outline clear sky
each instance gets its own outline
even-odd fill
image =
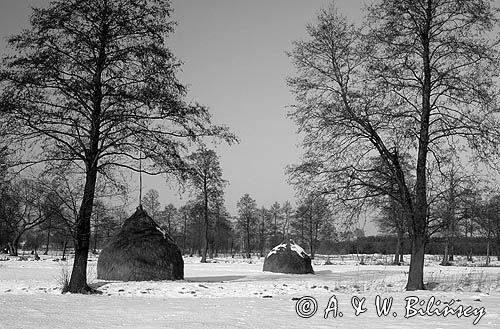
[[[281,203],[288,200],[295,204],[295,191],[286,183],[285,166],[299,162],[301,152],[295,124],[286,117],[287,107],[295,102],[286,84],[286,78],[294,74],[294,69],[284,51],[291,50],[292,42],[305,37],[305,25],[314,21],[316,12],[331,2],[326,0],[172,0],[174,11],[172,19],[178,22],[175,33],[166,41],[174,53],[184,64],[180,79],[189,86],[189,100],[196,101],[209,107],[215,122],[227,125],[241,139],[241,143],[230,147],[218,146],[224,178],[231,183],[226,190],[226,206],[232,215],[236,215],[236,203],[244,193],[248,193],[257,201],[258,205],[268,207],[276,201]],[[27,26],[31,6],[41,6],[47,1],[37,0],[0,0],[0,52],[5,50],[5,37],[18,31]],[[144,177],[144,189],[153,188],[159,190],[162,204],[173,203],[178,206],[189,199],[187,194],[180,201],[175,191],[169,190],[164,180],[154,177]],[[335,0],[335,4],[339,10],[353,20],[361,20],[365,0]],[[373,227],[369,226],[366,233],[374,233]]]

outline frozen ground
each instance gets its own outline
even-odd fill
[[[304,328],[308,327],[377,328],[428,328],[473,327],[473,322],[483,309],[484,313],[476,327],[500,327],[500,266],[481,267],[481,259],[472,264],[459,260],[460,265],[476,265],[444,267],[438,265],[438,258],[428,257],[426,264],[426,281],[432,290],[410,294],[403,290],[409,266],[386,266],[387,256],[368,256],[363,260],[370,265],[360,265],[357,255],[331,257],[332,265],[323,265],[326,257],[318,257],[314,264],[315,275],[290,275],[262,272],[262,259],[249,260],[226,258],[217,258],[214,263],[200,264],[198,258],[185,258],[185,280],[172,282],[110,282],[95,279],[96,258],[92,258],[88,265],[91,285],[102,291],[102,295],[61,295],[58,281],[65,269],[70,268],[71,262],[54,262],[51,256],[39,261],[18,261],[14,259],[0,262],[0,328],[176,328]],[[438,307],[432,306],[428,310],[441,309],[451,301],[449,308],[468,307],[476,313],[467,317],[426,315],[405,317],[408,296],[416,296],[426,304],[412,307],[425,309],[428,300],[433,296],[442,303]],[[302,296],[311,296],[317,300],[317,312],[310,318],[301,318],[296,314],[295,305],[308,306]],[[377,294],[384,298],[393,297],[393,305],[388,316],[378,316],[374,305]],[[332,295],[336,298],[342,316],[323,318],[323,313]],[[351,299],[355,296],[366,299],[363,305],[368,311],[355,317]],[[308,313],[307,307],[301,310]]]

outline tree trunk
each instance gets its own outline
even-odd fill
[[[206,263],[207,261],[208,239],[209,221],[208,212],[208,190],[206,178],[205,177],[204,184],[204,226],[203,247],[203,252],[202,256],[201,263]]]
[[[48,255],[48,253],[50,242],[51,225],[51,221],[49,219],[49,226],[47,231],[46,248],[44,252],[44,255]]]
[[[185,252],[186,247],[187,231],[187,217],[185,213],[184,215],[184,219],[183,236],[183,251]]]
[[[86,283],[87,275],[87,266],[90,238],[90,222],[94,199],[97,176],[97,167],[94,165],[89,168],[87,173],[83,197],[78,216],[75,239],[74,243],[75,247],[75,257],[71,277],[68,288],[68,292],[75,293],[86,293],[92,290]]]
[[[249,258],[251,257],[250,240],[250,226],[249,219],[247,219],[246,231],[247,245],[246,251],[247,253],[247,257]]]
[[[469,250],[467,257],[467,261],[473,262],[471,261],[473,261],[472,252],[472,248],[470,249]]]
[[[500,261],[500,238],[498,237],[497,236],[496,247],[497,260]]]
[[[17,248],[15,248],[13,244],[11,243],[13,242],[8,242],[9,255],[12,256],[18,256],[17,252]]]
[[[214,258],[214,244],[211,240],[210,244],[209,253],[209,258],[212,259]]]
[[[12,241],[8,243],[10,251],[10,253],[9,251],[10,256],[18,256],[18,252],[19,242],[22,235],[22,233],[17,235],[16,236]]]
[[[66,260],[65,254],[66,256],[67,242],[68,244],[67,238],[63,243],[63,247],[62,256],[61,260]]]
[[[94,242],[93,253],[95,254],[97,253],[98,243],[98,231],[99,219],[97,214],[98,212],[96,213],[96,217],[94,225]]]
[[[395,251],[394,259],[393,264],[396,265],[400,265],[400,249],[401,237],[399,233],[397,236],[397,241]]]
[[[487,240],[486,253],[486,265],[487,267],[490,263],[490,239]]]
[[[408,280],[406,287],[406,291],[424,290],[425,288],[423,281],[424,258],[425,254],[426,237],[422,235],[412,235],[411,240],[412,245],[411,252],[411,258],[409,271]]]
[[[449,246],[448,239],[446,239],[442,262],[441,261],[441,265],[445,266],[449,266],[450,265],[449,258]]]

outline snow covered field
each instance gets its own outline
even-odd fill
[[[358,258],[353,255],[331,258],[332,265],[324,265],[324,256],[315,259],[315,275],[297,275],[262,272],[262,259],[247,259],[217,258],[214,263],[201,264],[198,257],[185,258],[185,280],[172,282],[110,282],[95,279],[96,258],[90,259],[88,272],[92,286],[102,291],[102,295],[60,295],[59,278],[64,269],[71,269],[71,262],[55,262],[52,257],[42,256],[42,261],[19,261],[15,259],[0,262],[0,328],[216,328],[305,328],[309,327],[376,328],[401,328],[500,327],[500,266],[481,267],[479,261],[470,266],[443,267],[438,265],[438,258],[427,257],[425,281],[432,290],[408,293],[404,291],[408,266],[386,266],[386,256],[367,256],[366,261],[369,265],[358,265]],[[382,300],[393,297],[393,305],[388,315],[377,315],[375,303],[378,294]],[[455,315],[439,316],[435,312],[445,307],[464,310],[466,314],[459,318]],[[296,305],[304,315],[313,315],[309,318],[300,318],[296,312]],[[324,312],[330,301],[332,310],[324,320]],[[304,296],[313,297],[317,302],[308,303]],[[424,305],[409,305],[418,298]],[[356,306],[358,310],[367,309],[362,314],[354,315]],[[432,296],[436,297],[433,305],[428,305]],[[316,305],[316,310],[306,307]],[[478,325],[472,325],[477,318]],[[459,260],[460,265],[468,264]]]

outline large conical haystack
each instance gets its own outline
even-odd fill
[[[303,274],[314,274],[314,272],[311,263],[311,258],[306,254],[304,250],[291,239],[275,247],[269,252],[265,259],[263,267],[263,271],[267,271],[280,273]]]
[[[167,233],[163,231],[145,211],[139,206],[134,214],[126,220],[118,234],[112,238],[108,244],[102,251],[99,257],[97,265],[97,278],[105,280],[137,281],[158,280],[172,280],[183,279],[183,269],[184,265],[181,253],[179,248]]]

